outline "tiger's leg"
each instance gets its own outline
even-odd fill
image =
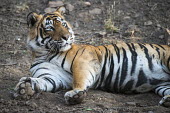
[[[19,82],[16,86],[15,88],[16,94],[15,92],[14,97],[26,99],[28,99],[34,95],[36,93],[45,91],[46,92],[55,92],[60,89],[70,89],[71,87],[72,78],[70,74],[64,71],[64,70],[57,66],[50,63],[48,63],[44,62],[44,63],[39,64],[31,68],[32,76],[34,77],[22,77]]]
[[[95,75],[92,71],[81,71],[79,70],[78,72],[74,72],[73,75],[73,90],[66,92],[64,96],[65,98],[66,103],[69,104],[76,104],[81,103],[84,99],[86,97],[88,88],[90,88],[94,82],[95,78],[94,74]]]
[[[163,84],[162,84],[156,87],[155,89],[155,93],[163,97],[160,101],[159,104],[160,105],[166,106],[166,103],[170,103],[170,82],[168,82]],[[169,106],[169,105],[168,104],[168,106]]]

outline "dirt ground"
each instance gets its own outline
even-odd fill
[[[114,94],[96,90],[90,90],[88,93],[87,99],[81,104],[70,106],[65,104],[63,96],[66,91],[60,91],[56,93],[43,93],[29,101],[17,100],[11,98],[11,94],[19,79],[23,76],[29,76],[29,68],[31,64],[31,57],[26,45],[27,30],[26,19],[27,14],[32,11],[39,13],[43,13],[44,9],[48,7],[48,0],[1,0],[0,7],[0,112],[5,113],[58,113],[66,112],[69,113],[80,113],[84,112],[97,113],[164,113],[170,113],[170,108],[158,106],[158,102],[162,98],[153,93],[137,94],[128,95],[120,94]],[[128,42],[156,43],[159,44],[167,44],[169,36],[168,32],[170,25],[170,0],[93,0],[63,0],[65,4],[69,4],[74,6],[73,11],[71,11],[66,15],[66,19],[73,25],[73,30],[75,31],[77,43],[83,43],[95,45],[114,43],[123,41]],[[89,1],[91,5],[84,3]]]

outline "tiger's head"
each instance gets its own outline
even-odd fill
[[[33,52],[37,52],[38,53],[50,51],[56,49],[54,50],[60,52],[62,51],[66,51],[70,49],[72,44],[74,41],[74,33],[70,25],[65,19],[63,16],[65,9],[64,7],[61,7],[52,13],[47,13],[43,15],[34,13],[30,13],[27,17],[27,23],[29,28],[29,32],[27,42],[28,46]]]

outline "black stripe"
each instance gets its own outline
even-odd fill
[[[32,64],[30,68],[30,69],[42,63],[45,63],[43,62],[38,62],[33,64]]]
[[[53,88],[51,92],[54,93],[56,92],[56,85],[54,80],[48,77],[43,77],[43,79],[48,81],[49,82],[53,85]]]
[[[45,40],[49,39],[51,37],[46,37],[42,39],[41,43],[43,43],[44,45]]]
[[[59,88],[63,89],[64,88],[62,80],[60,80],[60,84],[59,85],[60,87]]]
[[[168,83],[166,84],[157,86],[157,87],[154,88],[156,89],[160,87],[169,86],[170,86],[170,83]]]
[[[75,59],[80,49],[78,50],[77,51],[73,59],[71,64],[70,71],[73,72],[72,67]]]
[[[153,45],[152,44],[148,44],[153,48],[154,49]]]
[[[145,74],[142,69],[139,71],[138,79],[137,77],[138,80],[136,86],[137,87],[142,85],[146,83],[147,83],[147,79]]]
[[[112,44],[116,52],[116,53],[118,60],[118,64],[120,61],[120,51],[116,44]]]
[[[160,52],[158,47],[156,47],[156,50],[159,56],[160,59]]]
[[[163,86],[161,87],[156,91],[154,92],[157,94],[159,94],[159,91],[167,87]]]
[[[102,70],[101,75],[99,86],[100,87],[101,86],[104,79],[105,74],[105,70],[106,66],[105,68],[106,64],[108,55],[108,51],[106,47],[104,45],[103,47],[105,48],[106,54],[105,52],[105,57],[103,66]]]
[[[120,67],[119,66],[117,73],[116,72],[116,77],[113,87],[114,85],[114,92],[119,92],[119,85],[118,84],[120,71]]]
[[[42,73],[44,74],[40,74],[40,75],[36,77],[39,78],[46,75],[52,75],[48,73]]]
[[[43,40],[43,32],[41,27],[40,29],[40,35]]]
[[[125,92],[131,92],[132,91],[133,83],[134,85],[134,80],[129,80],[124,87],[122,91],[123,92],[127,93]]]
[[[132,47],[131,48],[130,44],[127,44],[128,47],[132,55],[131,58],[132,62],[131,75],[131,77],[134,72],[135,72],[137,59],[137,54],[135,50],[134,45],[135,44],[131,43]]]
[[[106,79],[105,84],[105,89],[109,91],[111,91],[111,85],[113,74],[114,67],[113,54],[112,54],[110,59],[111,59],[110,67],[110,71]]]
[[[41,67],[41,68],[36,69],[34,73],[31,75],[34,76],[36,72],[42,69],[47,69],[47,70],[49,69],[45,67]]]
[[[122,85],[127,75],[128,67],[128,60],[126,52],[127,51],[123,48],[122,47],[123,53],[123,60],[121,74],[119,86],[122,87]]]
[[[38,46],[42,46],[41,45],[38,41],[38,36],[37,34],[35,41],[36,41],[36,45]]]
[[[170,72],[165,71],[167,70],[162,69],[163,71],[164,72],[168,75],[170,75]]]
[[[47,91],[47,84],[44,84],[45,88],[46,93]]]
[[[148,61],[149,68],[152,72],[153,68],[152,59],[149,55],[148,50],[144,45],[140,44],[139,45],[141,48],[142,50],[144,47],[144,52],[146,57]]]
[[[158,46],[165,50],[165,48],[161,45],[157,44]]]
[[[96,89],[100,89],[98,86],[100,78],[100,75],[95,83],[94,83],[93,87]],[[97,74],[96,77],[98,76]]]
[[[131,43],[131,45],[134,51],[136,50],[134,44],[135,43]]]
[[[68,50],[63,59],[61,65],[62,69],[64,66],[65,60],[69,51],[70,50]]]
[[[167,66],[170,71],[170,55],[167,61]]]
[[[170,87],[167,87],[162,93],[163,96],[165,96],[165,92],[168,90],[170,90]]]
[[[93,83],[95,80],[94,76],[91,71],[89,71],[93,79]]]
[[[83,54],[86,48],[85,47],[82,51],[81,55],[80,56]]]
[[[53,56],[49,58],[49,62],[55,57],[58,55],[58,52],[55,52],[55,54]]]

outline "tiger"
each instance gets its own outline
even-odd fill
[[[41,92],[50,92],[54,93],[60,90],[64,90],[68,91],[64,95],[64,99],[67,104],[71,105],[78,104],[84,101],[87,96],[88,89],[97,89],[114,93],[125,93],[123,94],[143,93],[152,91],[163,97],[158,104],[163,105],[167,102],[169,102],[170,96],[170,46],[166,45],[153,44],[139,43],[121,43],[106,45],[95,46],[86,44],[76,44],[74,40],[75,40],[75,36],[71,25],[65,19],[64,15],[66,11],[64,7],[59,7],[56,11],[49,13],[42,14],[38,14],[33,12],[27,15],[27,19],[28,29],[29,29],[27,41],[28,48],[31,50],[33,58],[33,62],[30,68],[31,76],[27,77],[22,77],[17,84],[14,90],[15,90],[14,97],[24,99],[31,99],[35,95]]]

